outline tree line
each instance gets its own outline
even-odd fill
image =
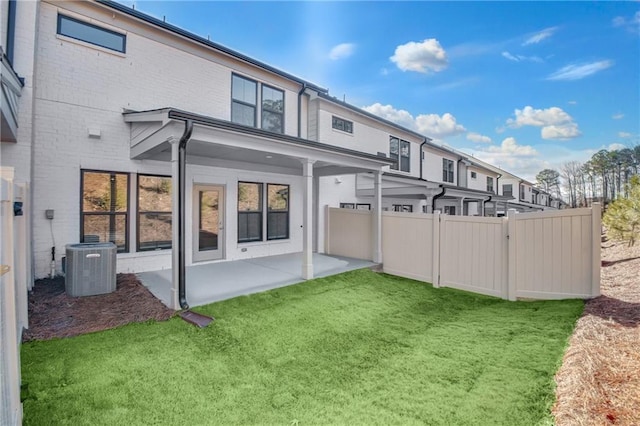
[[[625,148],[618,150],[609,150],[603,149],[597,152],[586,162],[572,161],[564,163],[559,171],[552,169],[544,169],[536,175],[537,185],[552,195],[563,198],[570,208],[590,206],[592,202],[598,201],[605,205],[620,197],[629,198],[629,184],[632,177],[640,174],[640,144],[632,148]]]

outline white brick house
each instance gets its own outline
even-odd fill
[[[16,72],[27,77],[20,101],[21,111],[33,109],[34,114],[25,113],[14,142],[2,143],[3,162],[15,167],[17,175],[33,182],[33,244],[35,277],[51,274],[51,249],[55,248],[54,270],[61,273],[61,259],[66,243],[113,240],[118,246],[118,272],[140,271],[177,267],[176,245],[181,240],[176,224],[179,205],[183,205],[185,265],[222,259],[230,260],[304,251],[303,277],[314,276],[310,255],[315,248],[318,177],[357,172],[378,173],[392,161],[365,152],[307,140],[307,113],[310,96],[327,90],[114,2],[67,2],[50,0],[27,5],[21,16],[29,12],[36,23],[32,44],[16,49]],[[188,122],[194,125],[186,145],[184,180],[179,180],[179,145]],[[37,52],[35,65],[19,57],[32,57]],[[183,203],[179,198],[182,181],[185,186]],[[53,220],[45,217],[46,210],[53,211]]]

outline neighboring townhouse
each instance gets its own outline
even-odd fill
[[[429,202],[426,212],[438,210],[446,214],[457,215],[482,216],[490,216],[494,214],[490,207],[494,202],[507,200],[495,192],[499,174],[493,170],[484,166],[471,157],[449,148],[441,147],[431,144],[424,146],[425,155],[424,174],[429,181],[438,183],[440,190]]]
[[[309,110],[309,138],[324,143],[353,149],[392,160],[393,164],[387,168],[381,179],[383,210],[421,211],[427,192],[427,188],[421,188],[421,195],[416,195],[416,181],[421,175],[420,146],[429,139],[422,135],[360,109],[323,93],[319,93],[310,99]],[[376,177],[367,173],[353,173],[321,179],[321,205],[339,206],[347,208],[370,209]]]
[[[488,201],[503,198],[495,193],[498,173],[475,162],[467,156],[450,149],[432,143],[429,138],[323,93],[311,98],[309,106],[309,138],[325,143],[349,147],[382,156],[387,156],[396,162],[381,177],[383,210],[394,211],[430,213],[436,210],[453,215],[482,215],[490,213],[485,208]],[[321,179],[321,205],[357,209],[370,209],[375,179],[369,174],[356,174]]]
[[[497,181],[497,194],[502,197],[493,203],[493,207],[495,215],[500,216],[506,215],[507,210],[513,209],[519,212],[523,212],[540,211],[548,209],[557,209],[561,208],[562,202],[556,197],[537,187],[532,183],[509,172],[478,159],[474,159],[477,163],[481,164],[487,169],[492,170],[498,174]]]

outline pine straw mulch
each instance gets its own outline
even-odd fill
[[[23,341],[63,338],[114,328],[133,322],[143,322],[149,320],[163,321],[172,317],[175,312],[167,307],[154,296],[147,288],[142,285],[134,274],[118,274],[116,292],[101,295],[78,297],[71,297],[66,294],[63,276],[50,279],[37,280],[29,297],[29,329],[23,333]]]
[[[556,376],[556,401],[553,410],[557,425],[640,425],[640,243],[630,248],[625,243],[605,241],[602,246],[601,296],[587,302],[583,315],[578,321],[560,370]]]

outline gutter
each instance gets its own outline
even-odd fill
[[[446,191],[447,188],[441,185],[439,186],[442,188],[442,192],[433,196],[432,201],[432,214],[435,210],[435,206],[436,200],[440,198],[445,195]]]
[[[298,138],[301,138],[301,133],[302,119],[301,115],[302,107],[302,96],[306,90],[308,86],[307,86],[306,82],[302,82],[302,87],[300,91],[298,93],[298,103],[297,107],[298,121],[298,130],[297,134]]]
[[[179,142],[178,169],[178,177],[179,181],[178,194],[179,202],[178,215],[177,219],[179,228],[178,255],[178,290],[179,302],[182,309],[187,310],[189,306],[186,300],[186,273],[185,260],[186,252],[185,248],[186,224],[186,181],[186,146],[191,137],[193,129],[193,120],[185,119],[185,130]]]
[[[425,137],[420,145],[419,151],[420,153],[420,180],[423,180],[423,167],[424,155],[423,148],[424,146],[427,142],[428,138]]]

